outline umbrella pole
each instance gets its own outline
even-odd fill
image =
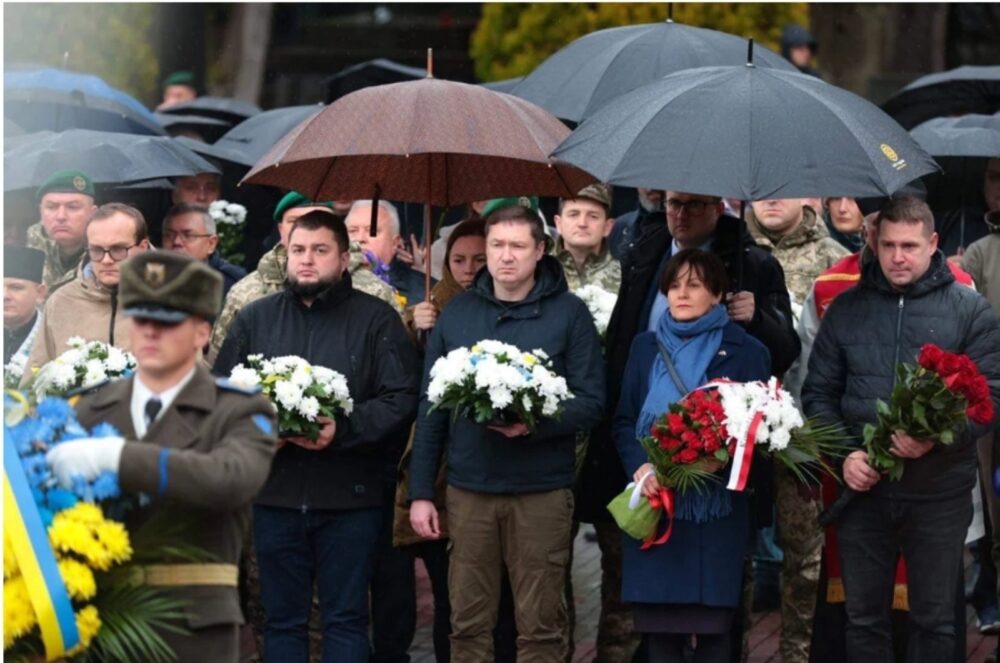
[[[740,206],[740,216],[737,237],[737,249],[736,254],[737,268],[736,291],[739,292],[743,290],[744,276],[744,250],[742,244],[743,225],[745,224],[745,212],[746,202],[741,199]]]
[[[431,219],[431,206],[429,202],[424,206],[424,219],[423,240],[425,249],[424,255],[425,302],[431,302],[431,280],[432,258],[431,254],[432,242],[431,236],[432,232]]]

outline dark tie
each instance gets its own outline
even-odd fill
[[[162,403],[159,398],[153,397],[148,400],[145,405],[145,411],[146,423],[147,429],[153,422],[162,408]]]

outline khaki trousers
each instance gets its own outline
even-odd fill
[[[564,596],[565,575],[570,556],[573,497],[571,489],[517,495],[477,493],[449,486],[447,490],[451,551],[448,582],[452,612],[451,663],[478,663],[493,659],[493,629],[497,619],[502,573],[506,565],[513,593],[517,638],[517,663],[562,663],[568,645],[564,636],[567,618]]]

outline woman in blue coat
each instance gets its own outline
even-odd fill
[[[752,538],[747,494],[725,489],[724,472],[707,489],[677,496],[672,537],[664,544],[640,551],[640,542],[626,536],[623,548],[623,600],[632,603],[636,631],[645,634],[653,663],[683,662],[685,645],[696,635],[695,662],[728,662],[730,655],[730,623],[740,603],[745,554]],[[687,392],[711,379],[724,377],[739,382],[769,379],[770,357],[766,347],[729,319],[725,305],[721,303],[728,280],[723,263],[714,255],[694,248],[676,253],[665,266],[660,286],[670,305],[653,331],[637,335],[632,344],[619,405],[614,420],[614,439],[625,467],[637,481],[653,469],[638,438],[647,435],[654,421]],[[654,496],[659,488],[654,474],[644,482],[643,493]],[[683,388],[679,388],[661,353],[669,356]]]

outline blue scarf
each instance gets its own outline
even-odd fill
[[[725,305],[717,304],[708,313],[690,322],[677,322],[668,311],[661,316],[655,333],[658,344],[667,352],[681,380],[688,389],[693,389],[707,382],[706,370],[720,348],[724,329],[729,320]],[[667,411],[670,405],[686,395],[678,390],[658,350],[649,378],[649,388],[636,424],[636,437],[646,437],[656,419]],[[675,518],[703,522],[728,515],[732,509],[728,494],[722,481],[710,483],[705,491],[689,493],[678,497]]]

